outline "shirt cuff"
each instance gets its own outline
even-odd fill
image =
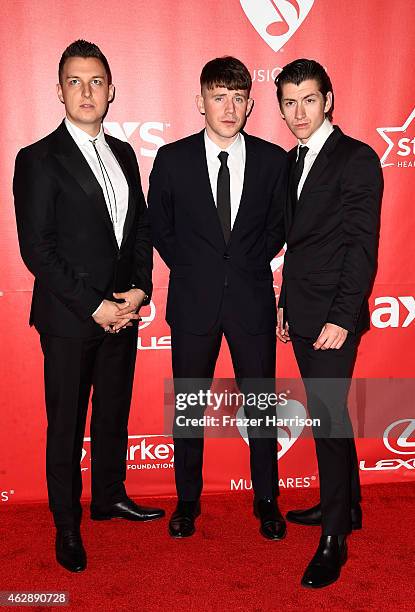
[[[96,310],[93,312],[91,316],[94,317],[100,309],[103,304],[104,300],[103,300]]]

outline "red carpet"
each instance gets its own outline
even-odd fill
[[[205,611],[336,610],[413,610],[415,577],[415,483],[365,486],[363,490],[364,529],[349,538],[349,558],[339,582],[323,590],[311,591],[299,586],[302,573],[318,542],[319,529],[290,525],[287,538],[281,542],[268,542],[258,534],[258,524],[251,511],[251,496],[243,493],[206,496],[202,499],[202,516],[197,520],[197,534],[188,540],[176,541],[167,536],[167,519],[147,524],[135,524],[122,521],[91,522],[86,507],[82,530],[88,557],[88,569],[82,574],[70,574],[55,563],[53,550],[54,535],[48,510],[45,504],[5,505],[0,509],[1,556],[0,561],[0,590],[69,591],[71,610],[140,611],[148,612],[178,610]],[[316,491],[282,491],[281,510],[315,503]],[[174,499],[144,500],[144,504],[157,503],[170,513],[174,507]]]

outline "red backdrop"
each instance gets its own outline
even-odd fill
[[[413,377],[415,286],[412,198],[415,160],[413,2],[380,0],[333,2],[329,0],[192,0],[114,1],[110,0],[2,0],[0,94],[2,149],[0,154],[1,192],[0,227],[0,401],[2,420],[0,439],[0,501],[47,498],[44,476],[45,411],[43,401],[42,362],[37,333],[27,325],[33,280],[19,258],[11,190],[14,159],[18,149],[52,131],[62,119],[63,109],[55,94],[57,66],[62,50],[75,38],[96,41],[110,60],[117,94],[105,121],[108,133],[130,141],[139,159],[145,190],[157,147],[201,129],[203,123],[194,103],[201,66],[213,57],[231,53],[246,63],[253,74],[255,107],[246,130],[290,149],[295,142],[278,115],[273,80],[283,65],[298,57],[316,58],[329,70],[336,95],[335,120],[345,132],[370,144],[383,160],[385,180],[379,267],[371,301],[373,328],[361,343],[355,376],[374,378]],[[156,255],[153,304],[147,311],[140,338],[130,428],[127,484],[130,494],[173,493],[172,439],[163,433],[163,380],[171,376],[169,328],[163,320],[168,272]],[[359,440],[363,482],[415,479],[414,421],[404,405],[400,417],[406,420],[392,428],[386,439]],[[226,440],[209,440],[206,446],[205,491],[250,488],[248,452],[242,437]],[[317,484],[312,440],[296,440],[294,431],[289,442],[281,446],[281,487],[307,487]],[[290,346],[278,346],[278,376],[299,376]],[[223,346],[216,374],[225,377],[233,376],[227,346]],[[273,263],[277,294],[283,252]],[[83,463],[87,483],[89,468],[89,443],[86,439]]]

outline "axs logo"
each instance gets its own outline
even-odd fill
[[[153,121],[148,122],[124,122],[121,124],[117,122],[104,122],[104,127],[110,135],[123,141],[128,142],[131,137],[135,138],[137,133],[142,145],[135,149],[140,156],[154,158],[159,147],[164,145],[165,141],[162,135],[167,127],[171,127],[169,123],[165,123]]]
[[[415,321],[415,300],[414,296],[385,296],[383,297],[376,297],[374,301],[375,307],[372,313],[371,318],[373,326],[381,329],[390,327],[395,328],[401,327],[406,328]]]

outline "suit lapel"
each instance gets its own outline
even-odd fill
[[[118,247],[112,223],[101,187],[89,165],[63,123],[63,122],[56,131],[56,141],[57,145],[55,155],[59,162],[76,182],[80,185],[88,200],[95,207],[99,217],[103,220],[109,231],[117,249]]]
[[[289,166],[289,183],[288,196],[286,200],[285,217],[287,231],[288,233],[293,222],[293,211],[294,209],[292,199],[292,192],[291,185],[293,180],[293,176],[296,160],[297,147],[296,147],[288,152]]]
[[[230,243],[237,233],[248,207],[249,202],[255,202],[255,186],[257,183],[257,177],[259,170],[259,161],[254,139],[252,139],[249,135],[244,133],[245,146],[246,152],[244,178],[243,186],[240,203],[231,234]]]
[[[106,140],[112,152],[116,158],[120,166],[127,181],[129,190],[128,207],[123,230],[123,237],[121,246],[123,245],[127,238],[133,223],[135,209],[134,204],[134,193],[136,186],[133,185],[132,180],[133,175],[129,160],[123,148],[119,146],[117,140],[107,138]]]
[[[290,222],[287,226],[290,231],[294,225],[296,225],[304,210],[306,211],[308,207],[304,207],[304,203],[310,190],[318,183],[322,174],[330,162],[332,153],[343,134],[338,126],[334,126],[334,130],[327,139],[317,156],[310,170],[304,183],[296,209],[295,218],[292,218],[292,206],[289,214],[291,215]],[[296,154],[296,147],[290,151],[289,155],[292,156],[291,164],[291,170],[295,164]]]
[[[223,249],[225,242],[211,186],[207,163],[204,139],[204,130],[195,135],[194,146],[189,151],[189,169],[191,168],[194,173],[192,177],[192,181],[197,177],[198,185],[198,204],[201,208],[201,221],[207,223],[207,227],[211,227],[213,237],[219,250]]]
[[[342,134],[341,130],[336,126],[335,126],[334,130],[327,139],[316,158],[304,183],[299,200],[299,206],[301,207],[302,202],[310,190],[319,180],[322,173],[326,168],[330,160],[330,155]]]

